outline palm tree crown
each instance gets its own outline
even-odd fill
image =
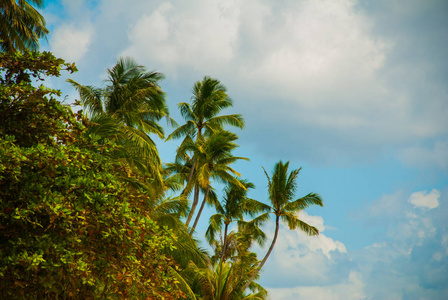
[[[49,32],[45,26],[45,19],[32,5],[42,8],[43,6],[44,0],[2,0],[0,3],[0,50],[3,52],[10,52],[30,50],[37,50],[39,47],[39,39],[45,36]]]
[[[210,217],[210,224],[206,232],[206,237],[210,244],[217,244],[216,250],[221,253],[216,253],[222,262],[231,256],[231,252],[235,252],[237,247],[229,247],[228,237],[232,233],[228,231],[231,223],[236,222],[241,232],[245,232],[246,236],[259,242],[260,244],[264,242],[265,235],[258,226],[257,218],[251,221],[245,221],[243,217],[247,215],[254,217],[257,213],[269,210],[269,206],[256,200],[252,199],[247,196],[248,190],[255,187],[252,183],[246,180],[240,180],[242,186],[230,183],[225,187],[223,199],[222,203],[216,203],[215,206],[217,213]],[[224,225],[224,230],[223,235],[220,239],[223,245],[217,243],[217,235],[222,233]]]
[[[164,77],[162,73],[147,71],[144,67],[139,65],[132,58],[120,58],[112,68],[107,70],[108,76],[105,88],[82,85],[72,80],[68,80],[78,91],[87,116],[93,122],[89,131],[101,137],[114,140],[123,146],[123,152],[119,156],[124,159],[130,164],[148,170],[157,182],[161,183],[161,163],[156,145],[148,134],[155,134],[162,138],[164,137],[164,130],[158,123],[164,116],[170,122],[168,107],[165,102],[164,93],[158,84]]]
[[[218,115],[222,110],[232,106],[233,102],[227,93],[225,86],[215,79],[206,76],[202,81],[197,81],[194,85],[192,91],[192,105],[184,102],[178,104],[180,110],[183,117],[187,123],[179,127],[168,136],[167,140],[183,137],[187,135],[200,137],[204,132],[208,135],[217,130],[222,128],[226,124],[240,128],[244,128],[244,121],[241,115],[237,114],[227,115]]]
[[[249,160],[244,157],[237,157],[232,155],[231,151],[239,146],[234,141],[238,138],[236,134],[228,131],[221,130],[214,133],[208,138],[202,137],[195,143],[190,144],[197,160],[197,170],[196,174],[197,185],[204,190],[204,198],[193,226],[191,232],[193,232],[201,215],[202,210],[208,198],[208,195],[211,189],[211,178],[226,184],[230,182],[243,188],[245,188],[237,178],[241,175],[229,165],[239,160]]]

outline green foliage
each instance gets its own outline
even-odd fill
[[[167,140],[184,137],[182,144],[178,149],[176,159],[176,163],[184,161],[191,164],[188,177],[186,177],[186,185],[181,194],[188,195],[194,185],[194,196],[192,205],[186,221],[186,226],[188,226],[193,216],[199,200],[199,192],[198,171],[201,167],[198,163],[196,153],[190,146],[195,136],[198,143],[200,139],[205,142],[202,136],[204,134],[206,138],[218,131],[222,131],[226,124],[242,128],[244,127],[244,120],[241,115],[236,114],[230,115],[220,115],[221,111],[226,108],[230,107],[234,104],[228,95],[225,86],[215,79],[205,76],[202,81],[197,81],[194,85],[192,91],[192,105],[184,102],[178,104],[181,113],[186,122],[167,137]],[[194,153],[190,159],[188,152]]]
[[[155,182],[160,185],[162,181],[161,175],[162,167],[156,145],[149,134],[155,134],[164,139],[164,129],[158,123],[162,118],[166,118],[169,122],[173,122],[169,117],[169,112],[165,100],[165,95],[158,83],[165,77],[160,72],[147,71],[145,67],[138,65],[135,60],[126,57],[119,59],[113,67],[107,70],[108,78],[105,82],[107,86],[103,88],[82,85],[70,79],[68,80],[79,92],[81,102],[86,111],[86,115],[91,121],[89,131],[99,136],[113,141],[122,146],[115,154],[115,158],[119,159],[145,174],[150,174]]]
[[[176,299],[184,297],[179,288],[179,282],[172,273],[178,266],[164,253],[175,250],[173,244],[176,238],[172,231],[160,228],[151,218],[149,208],[153,206],[147,192],[130,182],[139,182],[143,185],[148,184],[146,177],[137,177],[127,168],[110,159],[114,144],[98,144],[96,136],[88,136],[79,116],[75,116],[69,107],[64,106],[52,97],[55,92],[42,87],[36,88],[31,85],[31,75],[58,75],[64,61],[47,54],[1,55],[11,64],[2,64],[1,81],[9,83],[1,86],[0,101],[0,235],[0,294],[8,299]],[[48,58],[48,65],[42,60],[32,62],[35,57]],[[14,69],[9,67],[17,64],[28,67]]]
[[[0,51],[12,53],[16,51],[37,50],[39,47],[39,39],[45,36],[49,32],[45,26],[45,19],[32,5],[42,8],[44,3],[44,0],[2,0],[0,3]]]
[[[219,115],[222,110],[233,105],[224,86],[217,80],[206,77],[194,85],[192,106],[183,102],[179,106],[187,123],[176,129],[167,139],[185,137],[178,149],[175,162],[163,169],[156,146],[148,134],[163,136],[163,129],[158,123],[162,117],[169,119],[163,92],[158,84],[163,74],[148,71],[130,59],[122,59],[108,71],[109,79],[105,88],[87,87],[71,81],[79,92],[86,112],[75,113],[53,97],[61,95],[59,91],[35,85],[47,76],[59,76],[62,70],[76,71],[76,67],[46,52],[23,52],[0,55],[0,296],[12,299],[266,299],[267,293],[256,281],[276,242],[281,220],[292,230],[300,229],[309,235],[318,235],[318,229],[300,220],[298,213],[311,205],[323,205],[321,198],[315,192],[295,200],[299,170],[288,171],[289,163],[276,163],[272,176],[267,175],[270,206],[246,196],[253,184],[240,178],[240,174],[230,166],[245,157],[234,157],[231,151],[238,147],[236,134],[224,129],[225,124],[243,128],[244,122],[240,115]],[[213,204],[217,213],[211,216],[206,238],[214,251],[213,257],[207,254],[192,235],[206,203]],[[275,233],[268,252],[261,262],[251,249],[254,243],[262,244],[266,237],[260,227],[275,214]],[[212,185],[214,181],[228,184],[220,203]],[[204,197],[192,228],[187,228],[197,206],[200,190]],[[187,197],[194,186],[194,200],[190,211]],[[178,197],[171,193],[182,189]],[[187,216],[186,225],[181,219]]]
[[[28,147],[41,143],[47,145],[54,145],[67,141],[72,138],[67,132],[81,126],[75,120],[74,114],[69,114],[63,106],[51,96],[60,95],[59,91],[53,90],[41,85],[37,88],[32,85],[32,80],[41,81],[47,76],[59,76],[62,69],[72,72],[76,71],[76,67],[72,64],[67,64],[61,59],[56,58],[49,52],[38,53],[34,52],[28,52],[22,53],[18,52],[13,54],[0,53],[0,126],[0,134],[14,136],[18,145]],[[42,101],[45,98],[49,100]]]

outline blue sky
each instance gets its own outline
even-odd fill
[[[299,197],[313,191],[322,195],[326,207],[311,208],[299,216],[321,230],[320,237],[310,237],[282,228],[275,250],[264,268],[260,282],[269,290],[272,299],[448,299],[448,66],[448,1],[287,0],[277,1],[262,0],[234,1],[208,0],[170,1],[116,0],[80,1],[49,1],[43,12],[52,33],[43,47],[70,62],[76,62],[79,72],[69,76],[82,84],[101,85],[106,70],[121,56],[132,56],[142,65],[165,74],[166,78],[162,83],[173,118],[182,123],[176,104],[190,99],[190,91],[194,82],[208,75],[218,79],[227,87],[235,105],[228,113],[242,113],[246,120],[246,129],[237,132],[240,137],[237,155],[249,157],[252,161],[239,163],[234,167],[257,186],[251,197],[265,202],[267,182],[261,166],[270,172],[277,160],[289,161],[293,168],[303,167],[299,177]],[[163,161],[173,161],[177,142],[158,143]],[[62,90],[70,103],[77,97],[76,92],[65,83],[64,77],[48,83]],[[264,230],[272,237],[274,224],[268,224]],[[203,232],[207,221],[204,217],[197,232]],[[256,249],[261,256],[268,250]]]

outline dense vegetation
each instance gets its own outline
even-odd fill
[[[231,166],[235,161],[248,158],[234,156],[232,151],[238,147],[238,136],[227,127],[244,128],[244,118],[239,114],[226,115],[222,112],[233,105],[225,87],[216,79],[205,77],[193,85],[191,103],[182,102],[178,106],[186,123],[180,126],[170,118],[165,96],[159,84],[164,75],[157,72],[149,72],[130,58],[122,58],[109,70],[104,88],[85,85],[69,80],[79,93],[83,110],[76,113],[56,99],[60,92],[36,84],[49,76],[59,76],[61,71],[75,72],[76,67],[46,52],[28,52],[22,45],[33,45],[34,35],[25,30],[20,37],[1,35],[0,75],[0,295],[9,299],[264,299],[268,293],[256,281],[277,240],[281,220],[292,230],[299,229],[310,235],[317,235],[319,230],[297,218],[299,212],[311,205],[323,205],[318,194],[311,193],[301,198],[295,198],[299,169],[289,170],[289,163],[277,162],[271,175],[267,172],[269,204],[247,196],[254,185]],[[164,118],[175,128],[166,140],[181,139],[174,162],[162,162],[152,136],[165,137],[164,128],[158,123]],[[217,212],[211,216],[205,238],[212,250],[210,254],[199,246],[195,230],[207,202]],[[274,215],[275,233],[265,256],[261,261],[252,250],[254,244],[263,245],[267,238],[261,227],[271,219]],[[217,182],[225,186],[221,196],[216,190]],[[0,23],[9,24],[5,17],[14,18],[5,12]],[[44,20],[36,17],[38,25],[45,24]],[[32,25],[33,18],[22,17]]]

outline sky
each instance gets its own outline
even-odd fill
[[[314,299],[448,299],[448,46],[448,0],[392,0],[191,0],[187,1],[99,0],[49,0],[42,11],[51,32],[42,48],[69,62],[76,62],[79,72],[48,81],[49,85],[62,90],[68,104],[79,96],[64,80],[69,77],[82,84],[102,86],[107,71],[121,56],[131,56],[140,64],[166,75],[162,85],[172,118],[183,124],[176,103],[190,101],[192,84],[206,76],[219,79],[227,88],[235,106],[226,113],[240,113],[245,117],[246,129],[237,131],[239,147],[235,155],[249,157],[250,161],[237,163],[234,168],[257,186],[250,197],[267,202],[267,180],[262,167],[270,173],[278,160],[289,161],[292,169],[300,168],[298,198],[314,191],[322,196],[325,207],[311,207],[299,213],[299,217],[320,230],[320,236],[310,237],[282,226],[274,251],[263,269],[260,282],[270,293],[270,300]],[[173,161],[178,142],[158,142],[163,162]],[[198,236],[204,233],[211,210],[200,221]],[[272,221],[264,227],[268,237],[273,237],[274,225]],[[266,252],[269,244],[256,250],[261,258]]]

